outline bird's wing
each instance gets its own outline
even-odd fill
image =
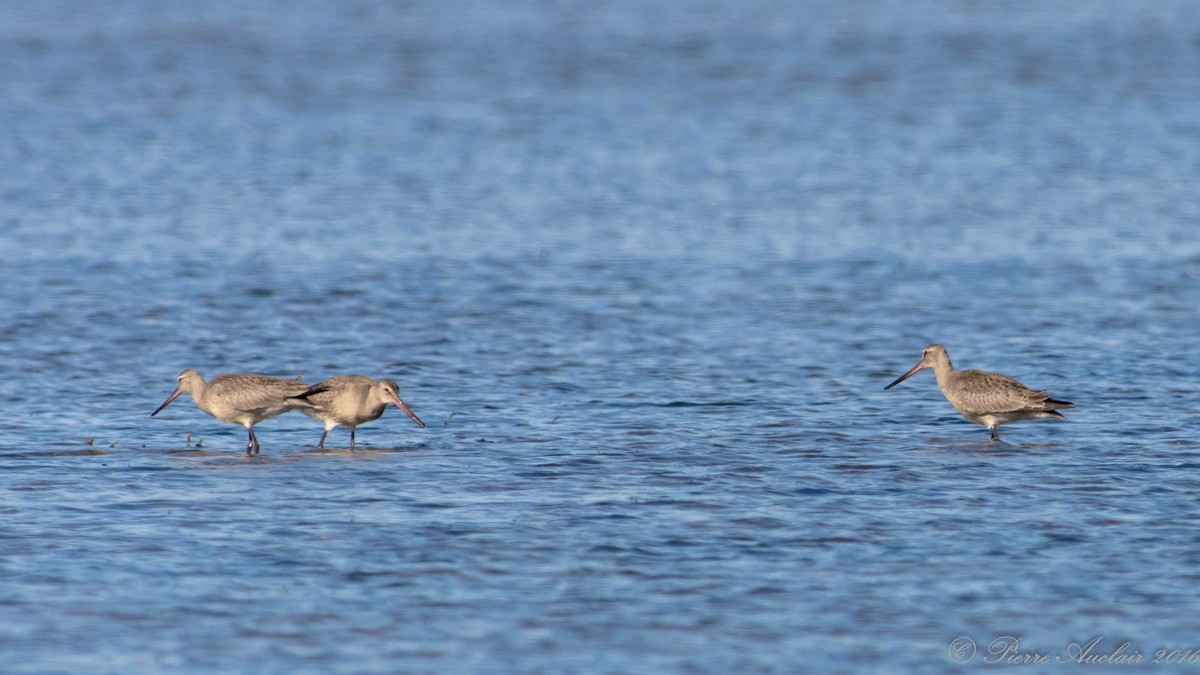
[[[1044,408],[1048,396],[1045,390],[1032,390],[1010,377],[996,373],[973,370],[959,372],[955,384],[960,408],[965,412],[973,414],[983,414],[1039,410]]]
[[[219,396],[227,406],[233,409],[248,412],[280,407],[287,399],[303,394],[309,386],[297,380],[284,380],[262,375],[244,374],[219,375],[207,384],[211,393],[206,392],[206,396]]]
[[[329,378],[315,384],[295,397],[320,407],[326,406],[347,391],[356,388],[369,388],[374,381],[365,375],[342,375]]]

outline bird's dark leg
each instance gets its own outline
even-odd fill
[[[350,442],[350,449],[354,451],[355,445],[355,429],[351,427]]]
[[[255,438],[253,430],[252,425],[247,427],[248,429],[248,435],[246,451],[246,455],[252,455],[255,441]]]
[[[1000,437],[996,427],[990,427],[991,435],[991,439],[994,443],[1000,441]]]
[[[322,449],[327,436],[328,430],[325,430],[322,435],[318,444],[317,449]]]
[[[248,453],[255,455],[259,454],[260,450],[260,445],[254,432],[252,426],[249,429],[249,439],[252,446],[253,451],[254,452],[250,453],[248,448]]]

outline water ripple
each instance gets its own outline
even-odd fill
[[[1,458],[0,659],[6,672],[228,672],[742,672],[949,671],[948,640],[1013,634],[1046,651],[1091,634],[1151,646],[1194,647],[1199,413],[1195,162],[1194,8],[1186,2],[964,7],[938,0],[856,7],[752,0],[734,4],[365,2],[332,6],[224,2],[174,6],[134,1],[110,5],[9,3],[1,41],[4,211],[0,336]],[[259,423],[262,456],[244,456],[245,430],[207,418],[184,399],[151,420],[183,367],[318,378],[351,371],[395,378],[427,430],[393,411],[357,430],[357,449],[315,449],[321,424],[293,413]],[[1001,444],[951,410],[927,372],[884,392],[933,340],[947,344],[958,366],[1000,370],[1077,403],[1069,422],[1006,425]]]

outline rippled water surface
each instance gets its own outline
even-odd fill
[[[1200,40],[1192,3],[744,2],[415,2],[4,3],[0,34],[0,401],[0,669],[4,672],[933,672],[957,669],[954,639],[973,639],[980,666],[994,637],[1020,637],[1021,651],[1069,657],[1069,645],[1101,638],[1096,654],[1128,641],[1150,663],[1158,649],[1200,649],[1200,479],[1200,236]],[[395,410],[360,428],[354,453],[343,428],[318,452],[320,424],[293,412],[258,424],[262,456],[244,456],[244,430],[204,416],[186,396],[151,419],[183,368],[321,378],[348,372],[395,378],[426,430]],[[945,344],[958,367],[998,370],[1078,404],[1069,421],[1003,426],[1001,444],[956,414],[925,372],[884,393],[932,341]]]

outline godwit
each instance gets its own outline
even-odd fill
[[[407,414],[418,426],[425,428],[425,424],[399,397],[399,388],[395,381],[388,379],[375,380],[364,375],[343,375],[330,378],[314,385],[295,398],[305,400],[313,406],[300,408],[303,413],[325,423],[325,429],[317,447],[322,448],[328,432],[338,426],[350,427],[350,450],[355,448],[355,428],[360,424],[378,419],[384,412],[388,404],[394,404]]]
[[[155,415],[185,392],[191,394],[198,408],[222,422],[242,425],[248,429],[247,455],[258,454],[260,447],[253,429],[253,424],[293,409],[309,406],[307,402],[295,400],[296,396],[303,394],[309,387],[298,378],[284,380],[256,374],[230,374],[220,375],[207,382],[199,372],[193,369],[186,369],[179,375],[177,388],[150,416]]]
[[[884,388],[889,389],[925,368],[932,368],[941,391],[958,412],[970,421],[988,427],[993,441],[1000,441],[997,426],[1023,420],[1048,418],[1067,419],[1056,410],[1074,407],[1072,403],[1049,398],[1045,390],[1031,390],[1012,378],[1001,374],[977,370],[955,371],[945,349],[937,343],[925,348],[921,361],[909,371]]]

